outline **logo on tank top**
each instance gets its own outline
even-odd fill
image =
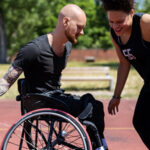
[[[131,49],[129,48],[130,49],[126,49],[122,50],[125,57],[128,57],[129,60],[133,60],[137,58],[132,54],[131,53]]]

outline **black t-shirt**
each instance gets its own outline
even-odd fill
[[[141,16],[142,18],[143,13],[138,13],[133,16],[132,32],[130,37],[127,43],[125,44],[122,43],[120,37],[117,36],[112,28],[111,29],[111,33],[113,38],[120,48],[121,51],[123,55],[134,67],[144,80],[150,82],[150,42],[148,42],[144,41],[141,34],[140,22]]]
[[[65,68],[68,58],[69,55],[71,51],[72,44],[69,42],[66,43],[65,48],[65,52],[63,56],[62,57],[58,57],[53,51],[49,44],[47,35],[44,35],[37,38],[23,46],[20,50],[12,65],[15,67],[21,68],[24,72],[26,83],[28,88],[28,92],[44,92],[52,90],[59,89],[61,84],[60,85],[61,73],[64,68]]]

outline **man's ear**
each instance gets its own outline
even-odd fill
[[[70,18],[68,17],[64,17],[63,19],[63,23],[66,28],[69,24]]]

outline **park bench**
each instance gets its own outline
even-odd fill
[[[107,67],[100,67],[102,66],[98,67],[97,66],[95,67],[68,67],[65,69],[64,69],[61,80],[64,81],[81,81],[79,82],[84,81],[108,81],[109,83],[109,90],[112,90],[113,86],[113,79],[110,75],[110,68],[106,66]],[[103,77],[102,75],[103,73]]]

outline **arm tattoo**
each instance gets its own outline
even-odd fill
[[[9,88],[8,89],[8,84],[3,78],[1,79],[0,80],[0,96],[7,92],[7,91]]]
[[[9,69],[8,70],[8,71],[4,76],[1,80],[0,78],[0,95],[2,95],[7,92],[7,91],[11,86],[17,79],[23,71],[21,69],[17,68],[15,68],[11,65]]]
[[[3,78],[8,82],[9,86],[10,87],[16,80],[20,75],[22,72],[22,70],[18,68],[14,68],[11,64],[10,68],[9,68],[7,73],[5,74]]]

